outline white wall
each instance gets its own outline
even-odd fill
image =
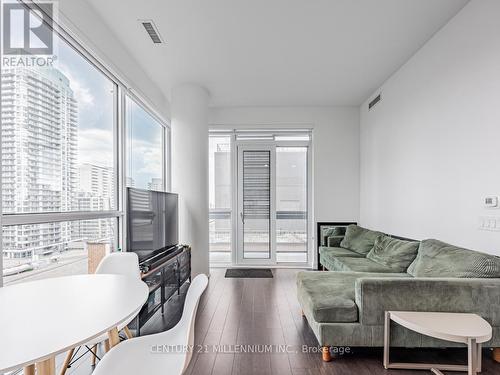
[[[172,191],[179,194],[179,237],[180,243],[189,244],[192,249],[192,276],[202,273],[209,274],[209,225],[208,220],[209,210],[208,198],[209,192],[208,175],[208,92],[202,87],[191,84],[185,84],[180,86],[176,86],[172,91]]]
[[[150,78],[118,39],[91,6],[85,0],[65,0],[59,2],[59,21],[62,25],[66,29],[95,56],[126,84],[132,91],[149,105],[162,117],[166,119],[169,115],[169,104],[159,87]]]
[[[211,127],[234,128],[313,128],[313,177],[314,221],[358,221],[359,209],[359,109],[354,107],[231,107],[229,108],[212,108],[209,113],[209,123]]]
[[[500,232],[478,231],[479,216],[500,216],[500,210],[489,210],[482,207],[482,197],[491,194],[500,195],[500,8],[500,0],[473,0],[381,87],[382,101],[370,111],[367,110],[368,101],[361,106],[361,155],[360,218],[363,225],[387,232],[419,239],[436,238],[459,245],[500,255]]]

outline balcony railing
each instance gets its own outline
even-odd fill
[[[307,211],[276,211],[276,220],[307,220]],[[231,210],[227,209],[209,209],[209,220],[231,220]]]
[[[277,258],[279,262],[292,262],[301,263],[307,261],[308,236],[307,227],[307,211],[276,211],[276,218],[277,227],[276,232],[276,246]],[[211,261],[215,263],[220,261],[228,263],[230,258],[222,254],[230,254],[232,249],[232,225],[231,221],[232,215],[230,209],[211,209],[209,212],[209,238],[211,257]],[[247,230],[245,232],[245,238],[247,242],[247,246],[251,246],[257,248],[261,247],[263,252],[269,251],[268,243],[269,233],[261,230]]]

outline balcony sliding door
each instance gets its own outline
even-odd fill
[[[238,145],[238,205],[239,209],[238,224],[238,263],[275,263],[276,259],[274,250],[275,234],[275,211],[274,198],[275,194],[274,185],[274,179],[275,149],[274,145],[254,144],[256,145]]]
[[[256,133],[243,131],[214,131],[209,137],[209,186],[210,206],[209,217],[210,239],[210,266],[225,266],[232,265],[253,266],[290,265],[303,266],[311,263],[312,259],[310,255],[312,247],[311,228],[312,216],[310,210],[312,198],[310,194],[311,173],[311,135],[309,131],[298,132]]]

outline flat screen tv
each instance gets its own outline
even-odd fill
[[[159,192],[133,188],[127,188],[127,249],[137,253],[140,261],[144,260],[156,254],[178,245],[178,195],[173,193]]]

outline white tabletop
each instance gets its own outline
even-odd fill
[[[468,344],[468,339],[475,339],[477,343],[482,343],[490,340],[492,336],[492,328],[490,324],[481,317],[475,314],[465,313],[425,312],[393,311],[389,311],[390,319],[405,327],[428,336],[449,341]]]
[[[148,297],[148,286],[136,278],[118,275],[79,275],[29,282],[0,288],[0,372],[12,370],[50,357],[85,343],[92,339],[105,333],[139,312]]]

